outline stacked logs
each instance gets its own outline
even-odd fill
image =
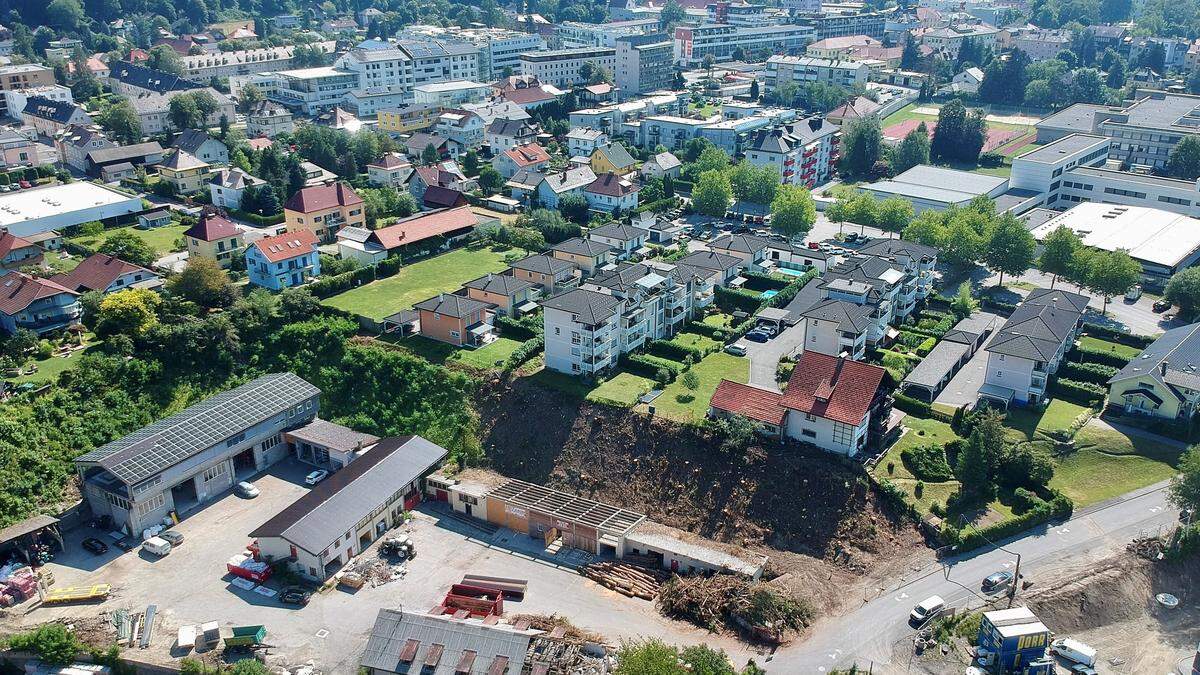
[[[581,573],[589,579],[629,597],[653,600],[657,595],[661,584],[669,578],[670,574],[664,570],[651,568],[620,561],[605,561],[588,564],[581,568]]]

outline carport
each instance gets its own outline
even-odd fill
[[[1007,410],[1015,396],[1015,390],[989,383],[985,383],[980,388],[978,394],[980,402],[998,405],[1001,410]]]
[[[780,332],[795,323],[792,319],[790,312],[784,308],[769,307],[762,309],[756,316],[757,323],[768,323],[774,325],[776,329]]]
[[[902,391],[907,395],[927,403],[932,403],[962,365],[970,357],[970,345],[943,340],[937,344],[915,368],[906,376],[901,384]]]
[[[64,549],[64,542],[58,527],[59,519],[50,516],[38,514],[0,530],[0,550],[14,549],[26,563],[32,564],[31,550],[36,544],[43,543],[42,537],[47,536],[58,544],[59,551]]]

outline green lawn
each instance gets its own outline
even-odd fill
[[[708,314],[702,319],[702,323],[711,326],[724,329],[731,327],[734,318],[731,314],[721,313]]]
[[[69,272],[79,265],[81,261],[78,257],[65,257],[63,252],[47,252],[44,257],[44,261],[47,266],[56,273],[65,273]]]
[[[664,393],[654,401],[657,414],[679,421],[691,421],[703,419],[707,414],[711,397],[722,378],[742,383],[748,382],[750,364],[748,359],[719,352],[708,356],[690,369],[700,377],[700,385],[696,391],[689,391],[682,383],[682,375],[664,389]]]
[[[1074,500],[1076,507],[1084,506],[1171,478],[1182,450],[1144,436],[1128,436],[1118,431],[1098,428],[1090,425],[1080,430],[1075,437],[1076,450],[1060,459],[1050,486],[1062,491]]]
[[[488,248],[463,248],[406,266],[394,275],[322,300],[326,305],[378,320],[412,306],[439,293],[456,291],[466,282],[489,273],[500,272],[507,268],[503,260],[508,250],[499,251]]]
[[[530,380],[535,382],[544,387],[557,391],[577,400],[583,400],[594,390],[599,386],[582,377],[563,373],[547,368],[542,369],[528,376]]]
[[[92,340],[87,350],[73,352],[67,359],[59,356],[52,356],[48,359],[34,362],[38,367],[38,371],[34,373],[11,379],[14,384],[29,382],[37,383],[50,382],[56,379],[60,373],[75,367],[79,364],[82,356],[89,351],[98,347],[100,343]],[[88,337],[92,337],[89,332]]]
[[[1132,359],[1142,352],[1137,348],[1112,342],[1089,336],[1083,336],[1079,338],[1080,346],[1092,349],[1106,351],[1110,351],[1122,356]]]
[[[634,405],[641,396],[654,388],[655,382],[651,379],[625,372],[619,372],[613,377],[600,384],[586,395],[586,399],[594,402],[627,407]]]
[[[129,232],[146,242],[160,257],[182,248],[176,248],[176,242],[181,239],[186,228],[180,224],[150,229],[141,229],[131,226],[109,229],[99,236],[81,236],[71,237],[70,241],[89,248],[98,247],[103,240],[110,236],[119,232]]]
[[[669,341],[685,347],[692,347],[707,351],[719,349],[721,343],[707,336],[696,333],[681,332]]]
[[[413,335],[395,343],[409,350],[436,364],[458,363],[480,370],[495,368],[497,362],[503,363],[522,343],[518,341],[502,337],[478,349],[458,348],[453,345],[419,335]]]
[[[910,415],[904,418],[902,425],[908,430],[888,451],[875,468],[874,472],[879,478],[906,479],[915,482],[916,478],[904,465],[900,455],[905,449],[930,444],[944,445],[958,437],[948,424],[936,420],[921,418]],[[894,467],[893,473],[889,474],[886,468],[890,462]]]
[[[1090,408],[1054,398],[1044,410],[1014,407],[1008,411],[1005,421],[1005,426],[1019,434],[1021,438],[1016,440],[1033,440],[1037,437],[1048,438],[1055,432],[1063,432],[1070,429],[1076,418],[1085,413],[1089,412]]]

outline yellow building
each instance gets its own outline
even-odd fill
[[[339,182],[326,185],[306,187],[296,192],[286,203],[284,209],[286,230],[291,233],[305,228],[315,233],[320,240],[327,243],[335,240],[336,233],[343,227],[366,227],[365,218],[365,206],[362,198],[348,185]]]
[[[184,150],[175,150],[159,167],[159,174],[161,179],[174,186],[177,194],[190,194],[201,191],[207,187],[210,171],[210,165]]]
[[[435,105],[412,105],[401,108],[377,111],[378,129],[391,134],[405,134],[417,131],[423,131],[433,127],[442,111],[442,107]]]
[[[1200,377],[1195,370],[1195,356],[1200,348],[1200,322],[1167,331],[1109,380],[1108,405],[1130,415],[1141,415],[1187,424],[1200,408]]]
[[[611,173],[623,176],[633,172],[637,166],[637,160],[633,158],[623,145],[616,143],[596,148],[590,157],[590,164],[593,172],[599,176],[607,173]]]
[[[204,256],[216,259],[222,267],[228,268],[236,258],[242,255],[244,248],[244,235],[232,221],[213,213],[204,213],[196,224],[183,233],[189,257]]]

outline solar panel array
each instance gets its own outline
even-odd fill
[[[213,396],[174,415],[163,419],[79,457],[76,461],[98,463],[129,485],[151,476],[234,435],[290,409],[319,394],[319,389],[292,373],[280,373],[263,376],[229,391]]]
[[[488,493],[487,497],[495,497],[516,505],[532,508],[558,518],[575,522],[601,530],[606,530],[624,534],[646,518],[641,514],[548,488],[517,480],[510,480]]]

